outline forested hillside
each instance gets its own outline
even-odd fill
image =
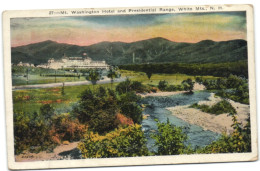
[[[157,38],[149,39],[130,43],[118,42],[102,42],[88,46],[82,46],[60,43],[55,42],[50,40],[42,42],[12,48],[12,63],[27,62],[37,64],[46,63],[49,58],[60,59],[64,53],[68,56],[80,56],[85,52],[94,60],[105,60],[107,63],[117,65],[130,64],[172,62],[181,63],[211,63],[232,62],[242,60],[247,60],[247,41],[243,40],[235,40],[216,42],[210,40],[206,40],[196,43],[181,43],[175,42],[159,37]]]

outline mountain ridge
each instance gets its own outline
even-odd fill
[[[84,53],[86,53],[94,60],[105,60],[107,63],[117,65],[139,63],[153,63],[166,62],[189,63],[209,63],[232,62],[240,60],[247,60],[247,40],[238,39],[223,41],[203,40],[197,43],[175,42],[169,40],[162,37],[154,37],[156,38],[147,39],[129,43],[117,41],[118,42],[110,42],[106,41],[86,46],[73,45],[73,44],[60,43],[50,40],[14,47],[11,48],[12,63],[17,64],[19,61],[32,63],[37,65],[42,63],[46,63],[49,58],[60,59],[65,54],[68,56],[80,56]]]

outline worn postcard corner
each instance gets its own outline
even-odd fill
[[[10,169],[34,169],[141,165],[252,161],[258,160],[256,113],[253,12],[253,5],[204,5],[198,6],[126,7],[119,8],[63,9],[20,11],[3,11],[3,24],[6,114],[8,159]]]

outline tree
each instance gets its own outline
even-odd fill
[[[227,80],[222,78],[218,78],[216,84],[217,89],[221,89],[219,90],[223,89],[226,89],[227,84]]]
[[[248,85],[247,83],[243,83],[241,86],[240,84],[238,88],[236,88],[235,93],[235,95],[239,97],[239,101],[246,104],[249,104],[249,90]]]
[[[141,83],[142,82],[136,81],[131,82],[131,86],[130,84],[131,90],[132,90],[138,93],[143,93],[149,91],[146,86]]]
[[[153,71],[147,71],[145,72],[149,80],[150,80],[151,77],[153,73],[151,72]]]
[[[150,80],[151,77],[153,73],[154,68],[150,65],[144,65],[144,68],[143,69],[149,80]]]
[[[65,94],[65,83],[63,81],[61,91],[61,95],[64,96]]]
[[[94,85],[96,85],[97,81],[101,79],[100,76],[100,72],[99,74],[98,70],[90,70],[89,73],[88,77],[87,75],[86,78],[89,82],[90,80],[93,86],[93,90],[94,89]]]
[[[189,91],[191,94],[194,86],[194,82],[189,78],[187,80],[183,80],[182,83],[183,87],[184,85],[184,90],[187,91]]]
[[[116,86],[116,90],[119,94],[123,94],[131,91],[131,85],[132,83],[130,79],[128,77],[126,80],[120,83]]]
[[[198,84],[202,84],[203,82],[203,81],[202,77],[196,77],[195,80]]]
[[[152,135],[152,138],[155,139],[155,143],[158,147],[158,151],[155,153],[158,155],[171,155],[182,154],[189,148],[187,147],[186,147],[184,143],[187,139],[187,135],[184,133],[183,132],[181,127],[178,127],[170,124],[169,119],[167,119],[167,123],[161,123],[157,120],[156,119],[157,123],[158,133]]]
[[[117,68],[110,67],[108,72],[107,77],[111,79],[111,87],[112,89],[112,85],[114,81],[114,79],[118,77],[119,76],[120,76],[119,72],[115,69]]]
[[[227,80],[227,87],[230,88],[236,88],[243,84],[245,81],[240,77],[230,74]]]

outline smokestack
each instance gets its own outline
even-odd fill
[[[135,62],[135,53],[133,51],[133,65]]]

